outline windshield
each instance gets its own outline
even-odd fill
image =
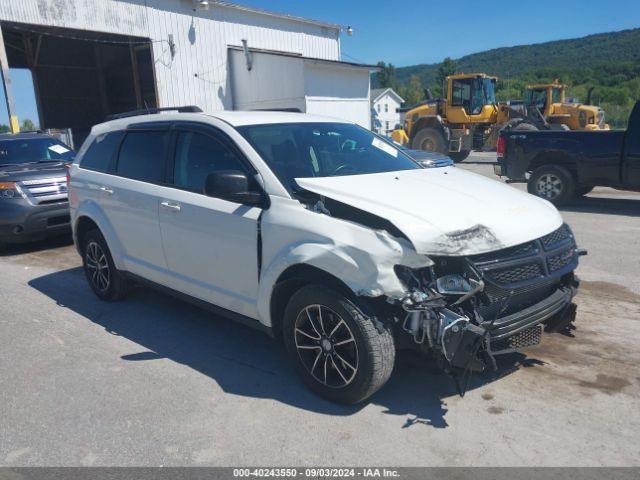
[[[294,123],[245,126],[239,127],[238,131],[248,140],[269,166],[287,189],[296,190],[295,178],[322,177],[367,174],[416,169],[421,169],[419,165],[397,148],[381,139],[369,131],[356,125],[337,123]]]
[[[467,78],[463,79],[457,79],[453,80],[452,89],[452,106],[462,106],[468,114],[480,114],[485,105],[492,105],[496,103],[495,94],[495,86],[493,80],[488,78]]]
[[[4,139],[0,140],[0,165],[14,165],[37,162],[56,161],[69,162],[73,161],[75,154],[70,148],[57,140],[49,137],[44,137],[40,138],[20,138]]]
[[[546,108],[547,93],[546,89],[531,89],[526,91],[525,101],[527,106],[534,106],[542,111]]]

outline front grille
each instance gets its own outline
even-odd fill
[[[492,270],[488,275],[491,279],[500,285],[504,285],[518,283],[524,281],[543,277],[543,272],[542,267],[537,263],[527,263],[529,264],[520,265],[515,267],[511,267],[499,270]]]
[[[67,201],[68,196],[67,189],[66,177],[53,177],[33,180],[26,180],[19,183],[21,190],[30,202],[37,205],[42,204],[57,203]]]
[[[537,345],[540,343],[543,329],[541,325],[537,325],[521,331],[510,337],[496,341],[491,343],[491,348],[493,353],[499,353],[502,351],[517,350]]]
[[[568,226],[563,224],[559,229],[534,241],[485,254],[468,257],[482,275],[485,283],[485,289],[478,298],[477,311],[484,319],[489,321],[521,311],[551,296],[560,286],[562,276],[574,269],[577,263],[577,257],[572,233]]]
[[[549,250],[556,246],[560,243],[572,237],[571,233],[567,225],[563,224],[560,228],[549,234],[541,238],[540,240],[545,250]]]

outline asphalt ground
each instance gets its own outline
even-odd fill
[[[500,358],[499,371],[473,376],[465,398],[458,397],[452,380],[423,359],[402,354],[390,382],[365,404],[346,408],[315,397],[298,380],[279,343],[258,332],[216,316],[178,300],[144,288],[136,288],[126,300],[110,304],[97,300],[86,285],[78,256],[67,238],[9,248],[0,258],[0,466],[358,465],[435,466],[627,466],[640,464],[640,284],[639,279],[640,195],[597,188],[590,196],[561,211],[589,255],[582,258],[578,273],[583,280],[578,299],[577,327],[570,335],[546,334],[540,347]],[[490,154],[473,155],[461,166],[493,178]]]

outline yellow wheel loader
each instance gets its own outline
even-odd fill
[[[527,86],[525,92],[524,105],[529,108],[537,108],[542,114],[550,125],[564,125],[571,130],[609,130],[609,125],[604,122],[604,111],[599,107],[590,105],[591,90],[590,89],[586,104],[567,102],[565,96],[567,86],[561,83],[556,79],[553,83],[531,85]]]
[[[511,119],[517,117],[523,120],[524,114],[511,109],[507,103],[497,104],[495,97],[495,86],[497,78],[481,73],[455,74],[446,78],[444,87],[445,98],[422,102],[406,112],[403,128],[394,130],[391,134],[393,140],[414,149],[435,151],[447,154],[456,162],[464,160],[472,150],[485,150],[494,148],[497,137],[497,126],[506,126]]]

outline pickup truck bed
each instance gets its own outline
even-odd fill
[[[595,186],[604,186],[629,190],[640,190],[640,102],[638,102],[632,112],[627,130],[593,131],[502,131],[498,145],[498,163],[495,167],[495,174],[502,176],[506,176],[510,182],[527,182],[529,192],[547,199],[557,204],[565,203],[575,196],[587,193]]]

